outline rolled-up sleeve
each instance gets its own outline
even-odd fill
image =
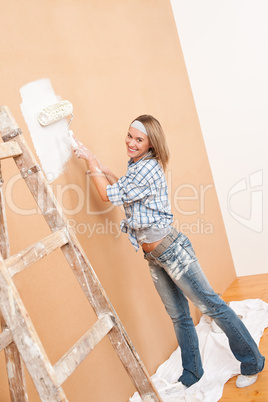
[[[123,204],[122,193],[122,189],[121,191],[119,184],[119,180],[118,182],[113,184],[114,185],[107,185],[107,189],[106,187],[108,197],[110,202],[114,204],[115,206],[119,206]]]
[[[107,195],[109,199],[113,204],[117,206],[121,205],[125,203],[130,203],[138,201],[147,197],[151,195],[152,191],[149,183],[144,180],[141,182],[129,177],[124,177],[119,179],[117,183],[107,186]]]

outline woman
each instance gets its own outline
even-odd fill
[[[177,339],[181,349],[183,372],[178,381],[188,387],[197,382],[203,375],[202,363],[199,350],[198,339],[194,324],[191,317],[187,297],[200,309],[203,314],[210,316],[228,337],[230,347],[234,355],[241,363],[241,373],[238,377],[236,383],[237,387],[243,387],[253,384],[257,378],[257,373],[263,370],[265,359],[260,353],[256,344],[243,323],[226,303],[214,292],[206,278],[198,262],[191,244],[188,238],[171,226],[173,220],[164,173],[169,157],[169,152],[161,125],[155,118],[149,115],[141,115],[131,123],[125,140],[127,153],[130,158],[126,175],[118,179],[86,148],[78,141],[79,146],[75,151],[77,157],[86,159],[90,173],[102,200],[111,202],[115,205],[123,205],[127,217],[121,223],[121,230],[128,233],[129,239],[136,250],[141,246],[150,268],[150,272],[156,288],[173,323]]]

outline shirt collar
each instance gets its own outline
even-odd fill
[[[135,163],[132,157],[131,157],[128,162],[128,167],[131,166],[133,166],[133,168],[135,164],[135,167],[138,163],[146,159],[147,158],[149,159],[152,154],[151,150],[149,150],[149,151],[144,157],[140,159],[136,162]]]

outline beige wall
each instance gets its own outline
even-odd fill
[[[150,113],[159,119],[166,133],[172,156],[167,173],[175,221],[189,235],[205,272],[217,292],[223,292],[236,277],[210,169],[170,4],[167,0],[148,1],[126,0],[98,1],[49,1],[45,0],[21,2],[0,0],[1,35],[0,40],[1,104],[9,106],[33,151],[33,146],[19,107],[21,101],[19,88],[30,81],[46,77],[50,77],[55,93],[73,102],[75,115],[72,125],[73,132],[89,147],[119,176],[125,173],[127,160],[124,144],[125,133],[131,120],[141,113]],[[124,214],[118,207],[106,212],[109,205],[101,202],[84,174],[85,168],[83,161],[71,159],[65,173],[52,186],[77,231],[78,238],[109,296],[138,352],[151,375],[176,347],[176,341],[172,326],[155,290],[141,252],[136,253],[123,233],[117,239],[115,233]],[[51,361],[55,363],[95,320],[95,316],[60,252],[57,252],[17,276],[15,281]],[[69,401],[84,402],[91,401],[114,402],[125,401],[135,391],[108,341],[104,340],[63,385]],[[3,161],[3,167],[7,197],[11,252],[15,253],[48,234],[49,230],[40,215],[25,216],[26,209],[34,208],[34,203],[22,180],[11,182],[17,171],[12,161]],[[9,401],[3,351],[0,357],[0,401]],[[29,377],[26,376],[30,401],[38,401],[38,397]],[[80,192],[86,196],[81,211],[75,211]],[[193,309],[196,323],[200,314]],[[76,184],[75,190],[70,188],[70,184]],[[94,232],[89,239],[89,228]],[[14,211],[15,206],[24,212]]]

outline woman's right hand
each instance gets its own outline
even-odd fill
[[[113,184],[118,181],[118,178],[111,172],[109,168],[105,166],[102,162],[98,160],[94,154],[88,149],[73,135],[74,139],[77,144],[77,146],[74,150],[75,155],[80,159],[81,158],[85,159],[87,163],[88,169],[90,172],[91,170],[92,165],[97,165],[97,166],[106,177],[110,184]]]

